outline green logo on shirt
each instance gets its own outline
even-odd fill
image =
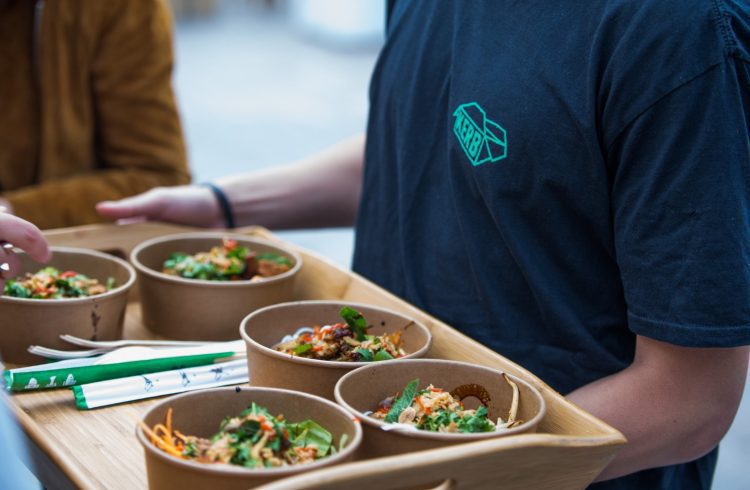
[[[507,154],[507,139],[506,130],[496,123],[488,119],[484,110],[475,102],[470,102],[459,106],[453,113],[455,119],[453,130],[463,150],[471,162],[475,166],[488,162],[495,162],[505,158]]]

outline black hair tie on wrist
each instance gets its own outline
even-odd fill
[[[235,228],[235,224],[234,215],[227,197],[225,193],[217,186],[210,182],[203,182],[201,185],[211,189],[219,204],[225,220],[227,228]]]

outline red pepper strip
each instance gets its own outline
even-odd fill
[[[236,248],[237,246],[237,241],[232,239],[225,239],[224,242],[224,246],[226,250],[230,251]]]
[[[63,279],[65,279],[79,275],[78,274],[78,273],[74,271],[70,270],[62,273],[61,273],[59,277]]]

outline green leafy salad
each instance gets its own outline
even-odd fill
[[[368,362],[388,360],[405,356],[406,352],[401,346],[402,331],[377,336],[368,334],[368,330],[371,326],[360,312],[346,305],[339,312],[344,322],[321,326],[305,327],[298,330],[297,334],[284,339],[276,346],[275,350],[295,356],[319,360],[353,362]]]
[[[174,456],[203,463],[219,463],[235,465],[251,468],[268,468],[306,464],[336,453],[347,441],[343,436],[337,451],[331,433],[314,421],[309,419],[296,423],[287,422],[282,415],[273,416],[267,409],[253,403],[250,407],[244,410],[239,416],[228,417],[221,422],[218,432],[209,438],[185,435],[171,427],[171,408],[167,414],[166,424],[158,424],[151,429],[143,425],[143,429],[157,447]]]
[[[256,280],[277,275],[290,270],[294,264],[289,258],[272,252],[268,252],[259,254],[246,247],[239,245],[236,240],[224,239],[221,245],[213,247],[207,252],[201,252],[192,255],[181,252],[173,252],[163,264],[162,272],[184,278],[219,281]]]
[[[507,421],[499,417],[496,422],[489,419],[488,407],[481,405],[475,409],[466,409],[458,397],[451,393],[435,387],[431,383],[426,389],[418,390],[419,378],[409,382],[401,393],[387,398],[380,402],[376,410],[368,415],[389,423],[405,424],[420,430],[436,432],[461,433],[476,433],[497,431],[519,425],[524,422],[517,419],[518,393],[516,384],[506,377],[506,381],[513,387],[513,400]]]
[[[98,280],[75,271],[68,270],[63,272],[53,267],[46,267],[33,274],[28,273],[24,276],[7,281],[4,287],[4,295],[19,298],[44,299],[53,299],[86,297],[104,293],[115,286],[115,278],[109,278],[106,284],[100,284]]]

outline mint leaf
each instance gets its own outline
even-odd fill
[[[371,362],[374,360],[372,352],[366,349],[362,348],[358,348],[354,351],[360,356],[362,362]]]
[[[376,361],[383,361],[393,359],[393,356],[384,349],[381,349],[375,354],[374,359]]]
[[[403,410],[410,406],[417,392],[417,388],[420,380],[417,378],[409,382],[404,389],[402,394],[393,403],[388,413],[385,418],[385,422],[393,423],[397,422],[400,415]]]
[[[340,311],[340,315],[345,321],[355,335],[358,341],[362,341],[366,340],[366,333],[368,328],[366,320],[360,312],[348,306],[344,306]]]

